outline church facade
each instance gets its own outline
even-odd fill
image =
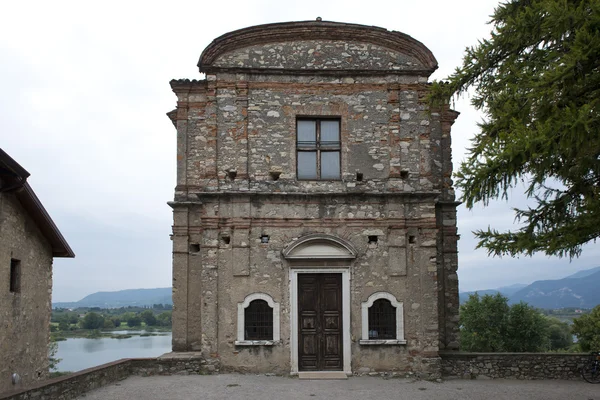
[[[348,374],[381,371],[440,374],[439,350],[458,348],[458,300],[456,204],[451,178],[450,128],[458,114],[447,107],[432,110],[427,103],[428,77],[438,66],[433,54],[421,43],[405,34],[375,27],[322,21],[268,24],[230,32],[214,40],[202,53],[198,65],[206,79],[170,81],[177,98],[177,108],[168,114],[177,130],[177,179],[173,207],[173,352],[197,352],[222,370],[291,374],[332,371]]]

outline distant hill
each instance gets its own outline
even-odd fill
[[[131,289],[109,292],[98,292],[91,294],[76,302],[59,302],[53,303],[53,308],[66,308],[89,307],[114,308],[133,306],[150,306],[154,304],[172,304],[172,288],[139,289]]]
[[[506,297],[510,298],[510,296],[518,291],[523,288],[527,286],[526,284],[514,284],[508,286],[500,287],[496,289],[487,289],[467,292],[463,292],[459,293],[459,299],[461,304],[465,302],[471,294],[477,293],[481,296],[488,294],[491,295],[495,295],[496,293],[500,293]]]
[[[545,280],[537,281],[529,285],[518,284],[494,289],[481,290],[477,291],[480,295],[500,293],[507,297],[510,304],[517,303],[523,301],[534,307],[549,309],[572,307],[581,308],[593,308],[600,303],[600,267],[596,267],[591,269],[580,271],[565,278],[554,280]],[[476,292],[463,292],[459,294],[461,304],[468,300],[468,295]]]
[[[596,273],[596,272],[600,272],[600,267],[596,267],[591,269],[579,271],[576,273],[568,276],[564,279],[569,278],[580,278],[587,277]]]
[[[600,303],[600,270],[589,275],[585,275],[574,278],[567,278],[556,280],[549,280],[537,281],[529,285],[510,296],[510,303],[516,303],[523,301],[535,307],[548,309],[570,307],[592,308]]]

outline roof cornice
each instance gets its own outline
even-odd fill
[[[31,175],[25,169],[0,148],[0,169],[11,172],[11,176],[8,177],[6,186],[0,188],[0,192],[6,192],[13,193],[23,208],[33,220],[43,235],[50,244],[52,248],[53,257],[74,257],[75,255],[73,251],[53,221],[37,196],[26,180]]]

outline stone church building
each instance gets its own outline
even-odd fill
[[[177,130],[177,179],[173,207],[173,352],[197,352],[222,371],[296,373],[330,371],[346,374],[380,371],[411,372],[437,375],[440,371],[439,350],[458,348],[458,299],[456,205],[451,176],[450,128],[458,114],[447,107],[430,109],[427,102],[428,78],[438,65],[429,49],[409,35],[376,27],[321,21],[267,24],[234,31],[215,39],[203,52],[197,66],[206,79],[170,81],[178,107],[168,114]]]

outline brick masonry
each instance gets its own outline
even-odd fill
[[[458,113],[447,108],[432,110],[427,105],[428,77],[438,65],[427,47],[406,35],[375,27],[314,21],[266,25],[234,31],[214,40],[203,53],[198,64],[205,80],[173,80],[170,84],[177,97],[177,108],[168,114],[177,130],[177,180],[173,202],[173,351],[200,351],[204,357],[217,360],[225,371],[289,373],[293,369],[291,320],[294,307],[290,299],[290,271],[298,267],[281,253],[298,239],[317,234],[338,238],[356,250],[356,257],[347,265],[350,275],[350,338],[352,370],[440,373],[439,349],[458,349],[458,302],[456,205],[451,178],[450,128]],[[340,119],[342,172],[339,180],[298,180],[296,170],[296,122],[299,117],[327,117]],[[237,347],[237,307],[251,293],[265,293],[281,306],[281,340],[273,346]],[[361,346],[361,304],[376,292],[391,293],[403,306],[405,345]],[[324,260],[313,263],[313,267],[332,265]],[[269,235],[269,243],[261,243],[261,235]],[[369,243],[368,236],[377,236],[377,244]]]

